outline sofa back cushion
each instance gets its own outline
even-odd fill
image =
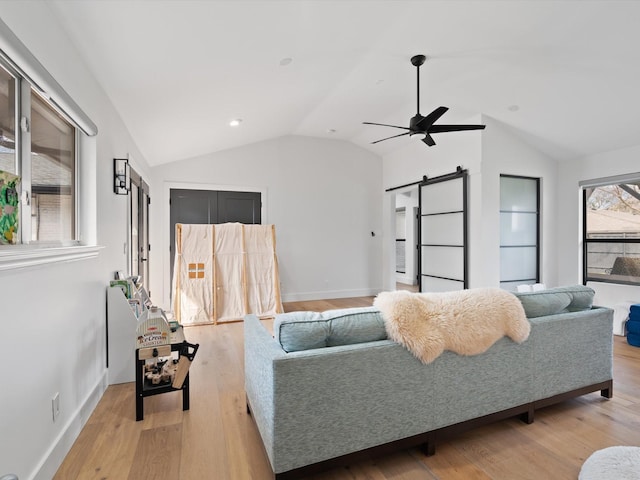
[[[387,337],[383,319],[379,311],[374,306],[324,311],[320,313],[316,312],[293,312],[276,315],[274,322],[274,336],[286,352],[314,349],[324,347],[367,342],[386,339]]]
[[[514,293],[520,300],[528,318],[532,318],[561,313],[585,310],[591,309],[593,304],[594,290],[589,287],[581,285],[558,287],[536,292],[522,292]]]

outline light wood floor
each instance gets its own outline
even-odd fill
[[[191,410],[182,412],[180,392],[169,393],[146,398],[144,421],[135,422],[134,383],[110,386],[94,411],[54,479],[169,480],[259,480],[272,478],[256,427],[245,408],[242,323],[214,326],[187,327],[185,333],[189,342],[201,344],[191,369]],[[474,430],[436,446],[436,454],[428,458],[417,450],[403,451],[310,477],[315,480],[466,480],[513,479],[552,480],[577,479],[581,464],[595,450],[615,445],[640,445],[640,348],[629,347],[624,338],[614,337],[614,380],[613,399],[605,400],[597,392],[538,411],[531,425],[512,419]],[[293,303],[285,304],[285,310],[316,310],[371,305],[372,298],[362,298]]]

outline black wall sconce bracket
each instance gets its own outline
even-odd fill
[[[120,195],[127,195],[131,189],[130,168],[129,164],[128,159],[122,159],[114,158],[114,193]]]

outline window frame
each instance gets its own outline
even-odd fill
[[[16,154],[15,174],[20,177],[20,186],[18,242],[12,245],[0,245],[2,249],[12,248],[19,244],[49,247],[76,246],[80,244],[79,239],[80,229],[78,211],[78,196],[79,142],[80,129],[70,117],[47,98],[39,94],[36,88],[12,65],[4,59],[0,57],[0,67],[9,73],[15,80],[14,142]],[[73,203],[71,209],[71,238],[59,241],[43,240],[31,240],[32,234],[31,222],[33,211],[33,191],[32,174],[33,170],[32,139],[32,103],[33,95],[39,95],[41,103],[45,104],[64,119],[73,129],[73,142],[74,146],[72,192]]]
[[[55,105],[44,96],[40,95],[37,90],[26,81],[22,82],[26,84],[26,88],[22,90],[23,94],[28,88],[30,95],[28,109],[22,108],[30,113],[27,117],[29,126],[28,133],[28,148],[24,148],[29,158],[28,165],[22,165],[21,174],[28,169],[30,177],[33,171],[32,155],[31,148],[31,99],[34,95],[38,95],[43,102],[60,115],[73,127],[74,163],[73,171],[72,186],[73,204],[71,209],[72,239],[57,241],[40,240],[36,241],[29,240],[26,244],[51,246],[71,246],[80,245],[80,233],[81,229],[79,211],[79,193],[80,143],[80,136],[82,132],[78,125],[63,111]],[[34,191],[32,179],[30,178],[29,189],[29,212],[27,213],[25,208],[22,209],[21,220],[24,226],[28,225],[29,233],[28,239],[31,239],[31,226],[30,217],[32,213],[33,197]],[[25,244],[21,234],[22,243]]]
[[[536,213],[536,242],[535,246],[536,252],[536,279],[526,279],[504,280],[501,277],[499,281],[501,288],[505,288],[502,284],[510,284],[520,282],[527,282],[534,281],[534,283],[539,283],[541,278],[541,193],[541,178],[537,177],[507,174],[500,174],[500,178],[509,178],[535,181],[536,185],[536,212],[516,212],[499,210],[500,216],[504,213]],[[501,237],[499,247],[501,251],[504,248],[514,248],[514,246],[502,244],[502,239]],[[500,188],[500,195],[502,195],[501,186]]]
[[[588,238],[587,219],[587,190],[590,188],[596,188],[613,185],[617,185],[633,183],[640,183],[640,173],[639,173],[608,178],[610,179],[601,179],[590,184],[589,182],[581,182],[582,220],[582,282],[584,286],[589,282],[594,282],[624,285],[640,286],[640,280],[636,281],[602,277],[590,277],[588,269],[588,246],[592,244],[606,243],[621,244],[640,244],[640,237],[636,238]]]
[[[95,143],[87,140],[97,134],[97,127],[2,20],[0,20],[0,36],[3,46],[0,52],[0,65],[16,79],[15,98],[16,105],[15,122],[16,173],[24,181],[25,173],[30,167],[30,162],[24,162],[25,155],[31,155],[31,143],[30,132],[24,133],[22,127],[22,118],[31,119],[29,104],[31,95],[38,94],[57,112],[70,122],[75,132],[75,166],[73,191],[74,195],[73,216],[73,241],[32,242],[24,234],[22,227],[28,224],[30,232],[30,209],[24,208],[25,188],[21,184],[19,243],[11,245],[0,245],[0,271],[20,269],[35,266],[61,262],[66,262],[96,257],[103,248],[95,243],[95,226],[92,222],[91,208],[82,205],[89,201],[90,206],[96,206],[89,196],[96,195],[95,185],[83,170],[85,166],[90,173],[95,157]],[[26,96],[22,93],[26,90],[29,92]],[[31,194],[29,177],[29,197]],[[28,217],[24,215],[29,210]]]

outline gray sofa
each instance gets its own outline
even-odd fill
[[[529,338],[521,345],[503,337],[483,354],[463,357],[447,350],[430,364],[423,364],[401,345],[386,339],[379,313],[372,308],[341,310],[322,313],[301,312],[279,315],[274,322],[274,337],[256,316],[248,315],[244,321],[245,355],[245,385],[248,409],[258,428],[275,478],[294,478],[389,450],[423,445],[427,454],[433,454],[435,444],[442,438],[474,426],[518,415],[529,424],[534,420],[534,410],[569,398],[600,390],[602,396],[610,398],[612,394],[612,309],[592,307],[593,291],[583,285],[518,294],[532,327]]]

